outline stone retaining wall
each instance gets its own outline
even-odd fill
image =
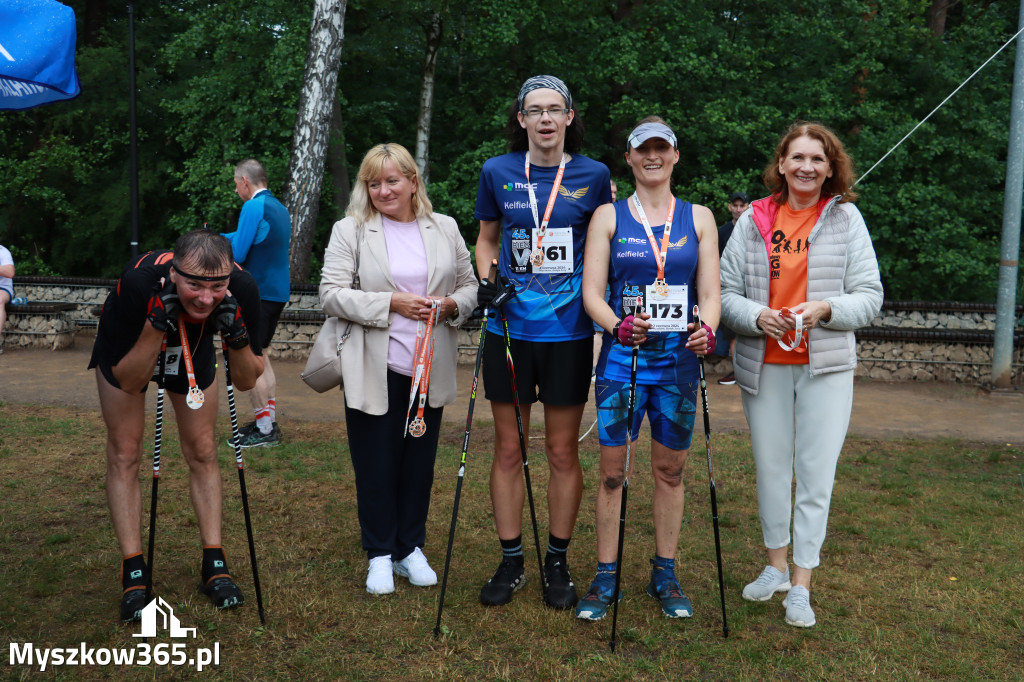
[[[81,326],[94,326],[98,318],[91,312],[93,308],[102,304],[114,283],[99,285],[29,284],[19,281],[16,276],[14,283],[15,297],[26,297],[30,303],[52,302],[72,304],[76,307],[69,312],[69,317]]]
[[[858,366],[856,375],[887,381],[934,381],[979,384],[992,383],[992,346],[987,344],[945,343],[920,343],[914,342],[865,340],[858,342]],[[1024,347],[1016,346],[1011,361],[1012,385],[1024,387]]]
[[[990,382],[992,346],[987,342],[962,342],[889,340],[861,339],[858,345],[859,364],[857,374],[881,380],[902,381],[947,381],[969,383]],[[60,319],[12,314],[7,329],[7,348],[39,344],[59,349],[67,343],[68,325],[94,326],[98,320],[93,311],[105,298],[113,281],[107,284],[24,283],[15,278],[16,296],[24,296],[31,302],[53,302],[72,303],[75,307]],[[922,304],[930,309],[914,309],[913,304],[894,302],[887,305],[872,323],[871,328],[884,336],[885,330],[912,330],[990,332],[995,329],[995,312],[959,309],[961,304]],[[320,328],[322,322],[289,320],[289,313],[320,313],[319,301],[315,286],[300,286],[294,291],[277,330],[272,347],[273,357],[304,360]],[[472,326],[459,332],[459,361],[466,364],[474,361],[478,338],[478,327]],[[1024,385],[1024,347],[1017,345],[1012,360],[1013,385]],[[729,359],[708,358],[708,374],[725,374],[732,369]],[[1017,330],[1024,329],[1024,324],[1018,311]]]
[[[5,350],[14,350],[26,348],[48,348],[52,350],[59,350],[72,347],[78,326],[72,318],[71,310],[42,310],[43,306],[26,306],[26,312],[17,312],[18,307],[10,307],[7,317],[7,322],[4,327],[4,335],[3,342]]]

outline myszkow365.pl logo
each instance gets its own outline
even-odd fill
[[[77,647],[38,647],[32,642],[19,643],[13,642],[9,645],[9,665],[38,666],[40,671],[61,666],[148,666],[154,664],[161,666],[188,666],[200,671],[209,666],[218,666],[220,661],[219,642],[215,642],[212,648],[197,648],[190,654],[186,642],[165,642],[153,645],[143,641],[131,647],[114,648],[92,647],[83,642]],[[162,598],[156,597],[142,611],[141,632],[132,636],[136,638],[155,638],[159,630],[166,630],[171,638],[182,639],[196,638],[196,628],[183,628],[171,608]]]

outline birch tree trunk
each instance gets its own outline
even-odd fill
[[[417,123],[417,134],[415,159],[421,176],[425,185],[429,182],[429,140],[433,107],[436,61],[437,56],[442,40],[442,21],[439,12],[433,12],[427,30],[427,41],[422,73],[419,115]]]
[[[344,17],[347,0],[315,0],[312,24],[302,87],[293,135],[284,203],[290,213],[292,224],[292,237],[290,251],[290,278],[293,283],[305,282],[308,278],[312,245],[318,212],[326,156],[329,143],[331,119],[336,97],[338,71],[344,36]]]

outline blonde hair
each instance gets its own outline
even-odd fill
[[[415,181],[416,189],[411,198],[412,208],[417,218],[429,216],[432,212],[432,205],[429,199],[417,166],[408,150],[398,143],[384,143],[372,147],[363,157],[345,214],[363,223],[379,215],[370,198],[367,187],[368,183],[382,178],[384,163],[388,160],[392,161],[400,172],[411,181]]]

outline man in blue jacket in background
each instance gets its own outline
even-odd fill
[[[224,235],[231,243],[236,261],[254,276],[258,284],[261,302],[261,348],[265,351],[271,344],[280,315],[290,296],[289,255],[291,224],[287,208],[267,189],[268,183],[266,171],[260,162],[254,159],[247,159],[237,165],[234,172],[235,193],[244,201],[236,231]],[[281,432],[276,421],[276,379],[268,355],[264,354],[265,369],[249,396],[256,419],[239,431],[240,446],[244,448],[277,445],[281,439]]]

